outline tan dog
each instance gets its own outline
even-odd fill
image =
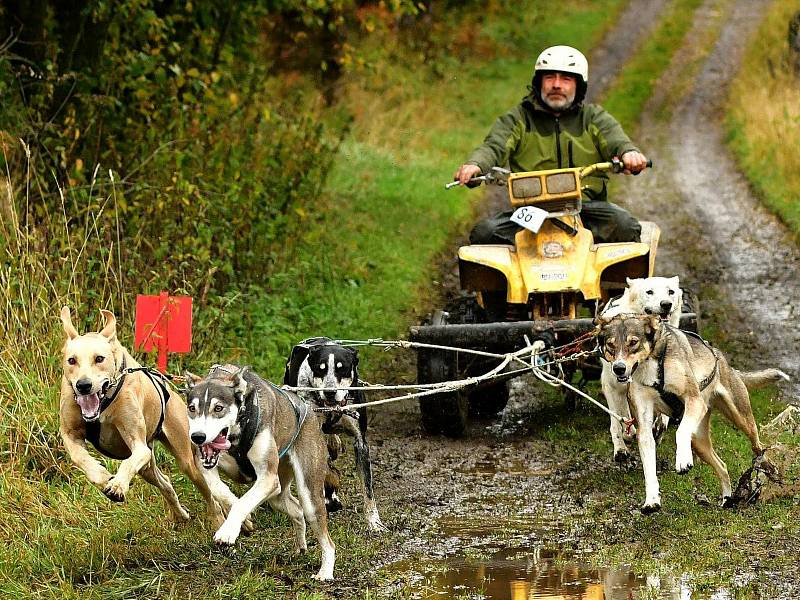
[[[188,431],[188,421],[185,406],[180,396],[156,376],[150,376],[117,340],[115,316],[110,311],[100,310],[106,323],[100,332],[80,335],[71,322],[69,307],[64,306],[60,314],[66,338],[63,350],[63,371],[60,402],[60,432],[66,449],[72,460],[86,475],[90,482],[114,502],[123,502],[136,473],[160,491],[174,520],[187,521],[190,515],[180,503],[169,479],[157,467],[152,450],[154,440],[159,440],[176,459],[179,468],[195,484],[207,503],[209,520],[217,527],[224,521],[224,516],[203,476],[196,467]],[[87,440],[106,456],[122,460],[116,474],[112,476],[88,451]]]
[[[637,439],[646,482],[646,499],[641,511],[649,513],[659,510],[661,505],[659,484],[656,475],[656,452],[652,426],[657,414],[666,414],[680,421],[676,435],[676,471],[684,475],[693,467],[693,451],[713,469],[721,484],[723,506],[730,505],[732,491],[730,478],[725,464],[714,451],[710,435],[711,408],[719,410],[731,423],[749,438],[754,456],[759,457],[764,450],[752,412],[748,387],[790,378],[775,368],[746,374],[731,368],[723,354],[698,337],[686,333],[661,321],[658,315],[646,316],[619,315],[607,321],[601,318],[599,337],[605,360],[611,364],[611,370],[619,382],[627,384],[629,401],[637,422]]]

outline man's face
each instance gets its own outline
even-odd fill
[[[568,109],[572,104],[575,98],[577,83],[576,76],[569,74],[557,72],[543,74],[541,82],[541,94],[543,102],[552,110],[558,112]]]

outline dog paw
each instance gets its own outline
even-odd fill
[[[312,576],[312,579],[319,581],[333,581],[333,576],[332,572],[330,573],[325,572],[321,569],[319,572]]]
[[[216,544],[226,546],[230,546],[234,545],[238,536],[240,528],[231,526],[226,522],[215,534],[213,539]]]
[[[686,474],[692,469],[694,460],[693,459],[693,455],[690,449],[688,452],[679,450],[676,454],[675,467],[676,472],[680,474]]]
[[[629,463],[634,459],[630,452],[626,449],[616,449],[613,458],[616,463],[625,464]]]
[[[662,416],[658,416],[654,421],[652,430],[654,440],[657,445],[660,443],[668,429],[668,425],[669,421]]]
[[[721,507],[726,509],[735,508],[736,504],[736,501],[730,496],[723,496],[721,503]]]
[[[181,505],[179,505],[171,510],[171,517],[174,522],[179,523],[185,522],[190,520],[190,515],[186,508]]]
[[[242,524],[241,529],[241,533],[246,534],[251,534],[255,531],[255,527],[251,519],[247,518]]]
[[[646,503],[641,507],[641,512],[646,515],[652,514],[661,510],[661,506],[660,502],[653,502],[651,503]]]
[[[206,516],[208,522],[211,527],[216,530],[220,529],[226,520],[226,516],[221,510],[217,510],[209,509]]]
[[[387,532],[390,530],[382,522],[378,515],[374,515],[368,518],[367,522],[370,532],[375,533],[380,533]]]
[[[337,496],[333,496],[325,499],[326,513],[332,513],[337,512],[343,509],[343,505]]]
[[[124,502],[126,493],[128,488],[112,478],[108,482],[103,490],[103,494],[113,502]]]

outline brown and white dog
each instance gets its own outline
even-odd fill
[[[657,315],[674,327],[679,327],[683,303],[683,294],[678,276],[670,277],[627,278],[627,286],[622,296],[611,300],[603,309],[600,317],[606,320],[621,314],[637,315],[642,314]],[[602,369],[601,376],[601,387],[609,409],[626,419],[630,419],[630,412],[627,399],[627,386],[618,382],[611,369],[611,365],[601,356]],[[623,425],[614,416],[610,420],[610,430],[613,447],[613,457],[616,462],[627,462],[632,458],[626,444],[626,438],[629,442],[635,434],[636,430],[633,426],[630,432],[623,431]],[[656,419],[655,424],[658,440],[666,428],[668,419]]]
[[[749,438],[754,456],[759,457],[764,451],[751,407],[748,387],[790,379],[782,371],[775,369],[746,373],[731,368],[723,354],[698,336],[686,333],[664,322],[656,315],[619,315],[608,320],[600,319],[599,341],[605,358],[618,381],[627,385],[629,401],[637,422],[637,439],[646,483],[646,496],[642,512],[651,513],[661,509],[660,486],[656,474],[656,446],[653,434],[653,421],[660,414],[665,414],[680,422],[677,429],[675,469],[679,474],[687,473],[694,465],[693,451],[713,469],[721,484],[723,507],[731,504],[732,487],[726,465],[715,452],[710,437],[711,410],[716,409]]]
[[[196,486],[207,503],[207,513],[211,522],[219,526],[225,518],[194,461],[185,407],[179,395],[158,377],[143,369],[117,339],[115,316],[110,311],[100,310],[105,322],[102,331],[80,334],[72,324],[69,307],[64,306],[60,315],[66,339],[63,349],[63,372],[60,395],[60,433],[70,458],[86,475],[90,482],[112,501],[123,502],[136,473],[162,494],[173,519],[178,522],[189,520],[189,513],[180,503],[169,479],[157,466],[152,448],[155,441],[160,441],[176,459],[178,467]],[[87,441],[105,456],[122,460],[114,476],[87,450]]]

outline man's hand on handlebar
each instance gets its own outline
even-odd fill
[[[648,160],[646,156],[636,150],[624,153],[621,158],[624,168],[623,172],[626,174],[638,174],[648,166]]]
[[[472,178],[481,174],[481,169],[477,165],[467,164],[463,164],[454,175],[454,181],[458,181],[462,185],[466,185]]]

